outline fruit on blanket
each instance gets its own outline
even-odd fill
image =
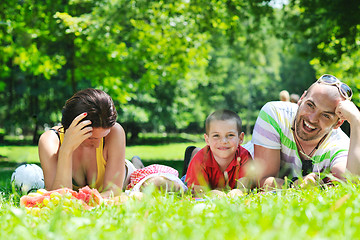
[[[96,206],[102,203],[103,201],[103,199],[99,192],[95,189],[91,189],[87,186],[84,187],[80,189],[79,188],[78,194],[76,198],[82,200],[90,206]]]
[[[39,216],[41,211],[42,210],[38,207],[33,207],[31,210],[31,215],[35,216]]]
[[[47,207],[51,208],[56,206],[60,204],[70,207],[71,206],[75,207],[82,206],[86,209],[89,209],[98,205],[102,203],[103,199],[99,193],[96,189],[92,189],[87,186],[85,186],[77,192],[67,188],[57,189],[58,190],[47,191],[43,189],[38,190],[36,193],[32,193],[25,195],[20,198],[20,205],[30,208],[34,208],[35,207],[40,208]],[[38,210],[34,210],[34,214],[35,212]]]
[[[129,196],[127,194],[123,193],[119,195],[109,199],[106,199],[106,204],[111,205],[120,205],[129,200]]]
[[[141,192],[131,192],[129,196],[130,197],[131,197],[138,200],[142,200],[144,196],[145,195]]]
[[[245,194],[239,189],[233,189],[227,193],[227,196],[233,198],[242,196]]]
[[[48,198],[44,198],[43,200],[43,204],[44,206],[48,206],[49,202],[50,204],[50,199]]]
[[[43,205],[47,204],[47,205],[54,200],[56,201],[59,200],[54,197],[58,198],[58,196],[62,197],[62,195],[64,195],[69,192],[70,193],[74,196],[76,192],[70,189],[66,188],[62,188],[57,190],[47,191],[44,189],[39,190],[35,193],[30,193],[27,195],[22,196],[20,199],[20,205],[23,206],[28,207],[43,206]],[[44,203],[44,199],[48,200],[45,200],[45,204]],[[56,194],[53,193],[57,192],[56,193]]]
[[[206,195],[212,198],[216,197],[219,198],[225,197],[227,195],[222,191],[220,191],[215,189],[210,191],[206,194]]]

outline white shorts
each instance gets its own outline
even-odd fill
[[[135,167],[129,160],[125,159],[125,176],[123,186],[123,190],[124,192],[127,186],[130,182],[130,177],[131,173],[133,173],[136,169]]]

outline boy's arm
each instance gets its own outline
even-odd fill
[[[191,193],[196,197],[201,197],[208,192],[209,192],[210,189],[208,187],[197,185],[193,185],[191,188]]]
[[[239,189],[242,191],[246,191],[255,187],[256,182],[258,173],[250,152],[246,149],[242,149],[245,150],[247,154],[243,154],[242,157],[238,157],[238,160],[240,160],[240,165],[241,167],[239,171],[240,171],[242,177],[237,179],[236,180],[236,184],[235,188]]]
[[[198,154],[194,156],[190,163],[187,171],[186,176],[185,182],[186,182],[188,187],[193,190],[191,191],[194,193],[201,193],[207,191],[209,188],[209,180],[205,168],[201,163],[201,159],[203,159],[203,155],[198,153]]]

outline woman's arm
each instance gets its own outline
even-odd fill
[[[103,187],[104,185],[104,191],[101,196],[106,197],[110,196],[111,192],[116,196],[120,194],[122,191],[123,184],[125,176],[125,153],[126,139],[124,130],[120,124],[116,123],[111,129],[110,133],[106,136],[105,141],[105,151],[107,155],[107,161],[106,166]]]
[[[72,189],[72,154],[77,147],[86,139],[92,135],[92,127],[88,126],[92,122],[88,120],[80,122],[87,114],[83,113],[76,117],[65,133],[63,142],[60,147],[58,136],[54,132],[50,130],[46,132],[40,137],[38,149],[39,151],[39,157],[44,174],[45,186],[47,190],[51,190],[66,187]]]
[[[59,139],[54,131],[50,130],[49,130],[45,132],[40,136],[38,147],[38,152],[41,165],[44,175],[45,188],[48,190],[52,190],[53,188],[52,186],[55,178],[55,174],[56,172],[58,155],[59,145],[60,140]]]

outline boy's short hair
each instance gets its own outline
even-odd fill
[[[206,120],[205,122],[205,126],[206,134],[209,134],[210,126],[211,122],[214,120],[219,120],[223,121],[228,120],[235,120],[237,127],[238,133],[239,135],[242,131],[242,121],[238,114],[230,110],[224,109],[220,110],[217,110],[209,115]]]

